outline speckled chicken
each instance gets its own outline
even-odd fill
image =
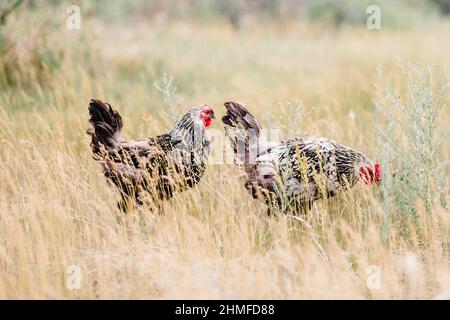
[[[265,201],[271,208],[275,208],[285,211],[289,210],[300,211],[311,209],[312,203],[318,199],[331,197],[344,190],[351,188],[360,180],[369,185],[381,182],[381,172],[380,165],[370,160],[362,153],[328,139],[319,137],[301,137],[279,142],[268,142],[262,133],[262,129],[259,123],[243,104],[236,102],[225,102],[227,113],[222,119],[228,137],[237,163],[243,167],[243,175],[246,187],[254,197]]]
[[[91,128],[86,132],[92,137],[91,146],[95,159],[101,162],[105,177],[118,188],[122,198],[118,204],[121,209],[125,211],[129,210],[133,204],[142,204],[144,195],[150,195],[153,200],[159,200],[171,198],[175,192],[179,192],[193,186],[199,182],[205,171],[205,165],[210,151],[209,141],[205,134],[205,129],[210,126],[211,122],[215,117],[212,108],[205,104],[193,107],[185,114],[172,130],[167,133],[137,141],[133,140],[123,140],[120,135],[123,124],[122,116],[108,104],[98,100],[91,100],[89,106]]]

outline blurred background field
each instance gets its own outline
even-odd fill
[[[243,0],[219,1],[71,1],[9,0],[0,2],[0,233],[0,298],[388,298],[450,298],[448,183],[449,70],[450,58],[450,0],[359,1]],[[298,135],[322,135],[365,152],[369,157],[382,163],[385,179],[381,188],[368,189],[361,186],[330,201],[318,202],[308,217],[267,217],[264,205],[252,199],[237,178],[237,169],[229,165],[210,165],[202,184],[164,204],[162,213],[144,207],[125,215],[116,208],[116,195],[108,186],[92,156],[85,131],[88,126],[87,103],[94,96],[115,105],[124,117],[124,137],[137,138],[158,134],[169,129],[175,116],[197,103],[208,102],[221,118],[224,101],[236,99],[247,104],[266,127],[280,129],[283,138]],[[381,30],[369,30],[366,25],[368,5],[379,5],[381,16]],[[77,4],[81,11],[81,29],[67,29],[68,7]],[[219,120],[212,127],[221,130]]]

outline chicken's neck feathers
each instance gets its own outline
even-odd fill
[[[201,119],[196,119],[189,113],[187,113],[179,120],[173,129],[169,131],[169,133],[174,150],[182,151],[184,163],[194,161],[194,162],[205,161],[209,152],[209,142],[205,133],[205,127]]]

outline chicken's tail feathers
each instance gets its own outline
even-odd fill
[[[227,126],[244,130],[253,130],[255,134],[259,135],[261,130],[261,126],[254,116],[247,109],[243,103],[229,101],[224,104],[227,110],[226,115],[222,118],[222,122]]]
[[[254,164],[257,157],[267,144],[263,135],[261,126],[254,116],[252,115],[242,103],[229,101],[224,104],[227,110],[226,114],[222,119],[225,129],[226,134],[229,140],[234,156],[235,161],[238,160],[244,164]]]
[[[92,127],[87,130],[87,133],[92,136],[91,146],[95,154],[100,152],[100,146],[102,145],[109,150],[113,149],[118,145],[120,137],[120,133],[123,126],[123,120],[119,113],[115,110],[112,107],[109,103],[105,103],[96,99],[91,99],[89,105],[90,123]]]

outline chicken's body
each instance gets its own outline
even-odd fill
[[[209,142],[205,134],[205,127],[209,125],[204,120],[204,112],[211,112],[211,117],[215,116],[212,111],[207,105],[195,107],[185,114],[172,130],[165,134],[137,141],[131,140],[122,140],[119,135],[123,125],[121,116],[110,105],[97,100],[91,100],[89,108],[91,128],[88,132],[92,137],[91,147],[95,158],[102,164],[105,176],[120,190],[123,199],[119,203],[119,207],[124,210],[128,209],[130,201],[141,204],[144,194],[150,195],[154,200],[168,199],[176,192],[182,191],[197,184],[205,172],[205,165],[209,152]]]
[[[314,201],[323,197],[330,197],[341,191],[354,186],[362,177],[366,183],[370,184],[381,179],[381,173],[378,165],[371,161],[363,154],[326,138],[312,137],[302,137],[276,143],[267,142],[261,132],[261,127],[257,121],[242,104],[228,101],[225,105],[228,111],[226,115],[222,120],[225,125],[227,135],[230,139],[236,158],[244,168],[244,174],[245,186],[255,198],[259,198],[267,203],[284,211],[290,208],[303,208],[308,205],[309,209]]]

